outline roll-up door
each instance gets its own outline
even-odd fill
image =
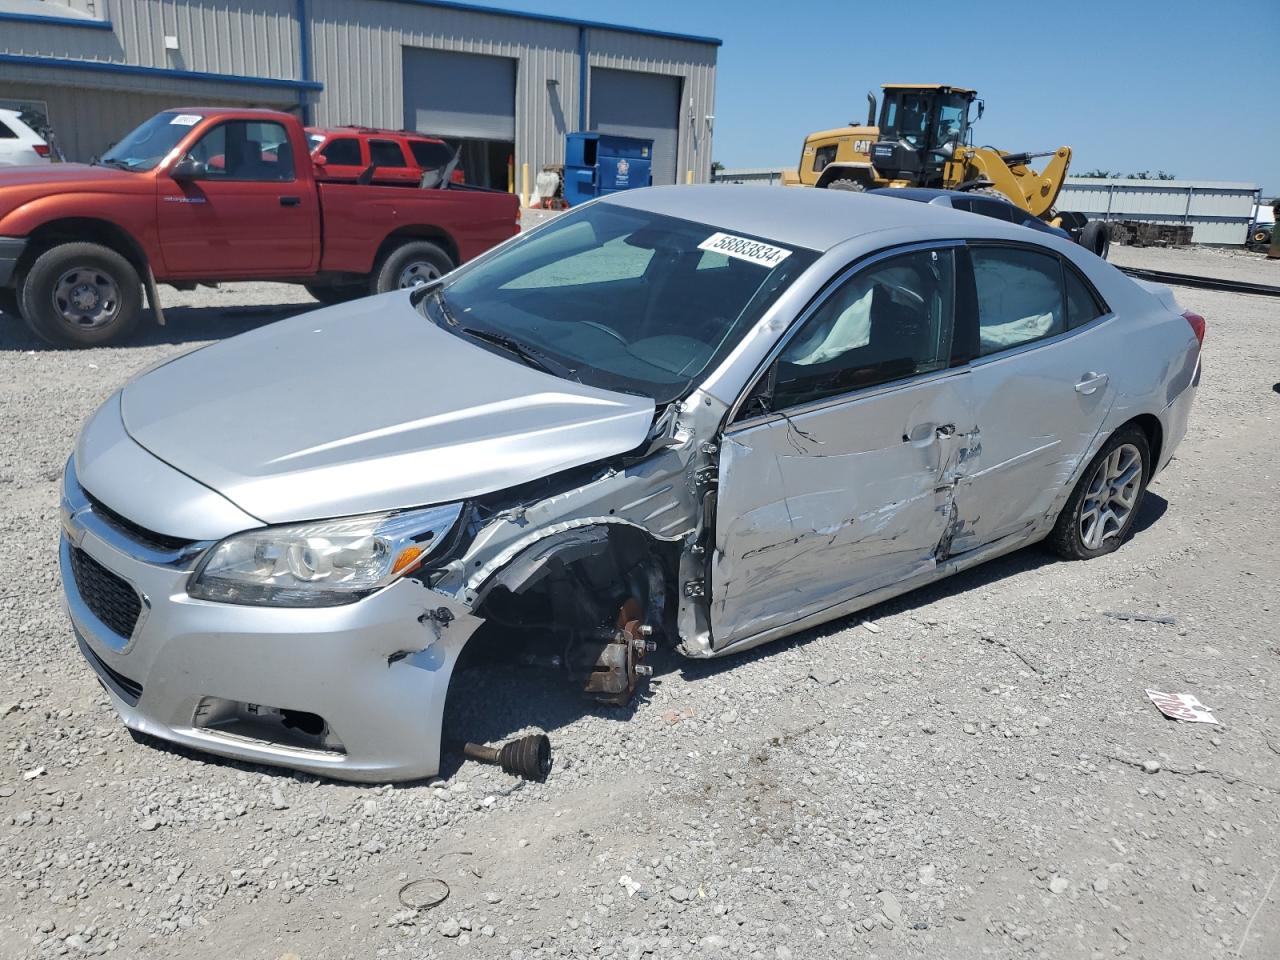
[[[652,173],[654,185],[677,183],[677,154],[681,91],[681,77],[593,67],[591,71],[590,129],[604,133],[650,139],[654,141]]]
[[[511,141],[515,140],[515,103],[516,61],[510,58],[405,47],[403,73],[406,126],[411,129],[454,138]]]

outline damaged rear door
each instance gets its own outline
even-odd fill
[[[1116,377],[1123,366],[1125,349],[1120,326],[1102,299],[1074,268],[1048,249],[1023,244],[970,242],[957,254],[959,302],[973,304],[959,313],[957,339],[971,341],[974,358],[967,383],[976,422],[982,432],[956,494],[958,516],[951,553],[959,554],[1011,536],[1019,536],[1043,519],[1069,486],[1116,400]]]
[[[711,633],[717,649],[813,615],[862,594],[933,573],[935,553],[951,526],[953,479],[972,430],[962,382],[966,371],[952,368],[955,260],[953,245],[942,244],[889,251],[848,270],[788,333],[723,435],[720,453],[714,552],[711,561]]]

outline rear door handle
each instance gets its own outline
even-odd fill
[[[280,205],[286,207],[301,205],[301,197],[297,196],[280,196],[279,201]]]
[[[904,443],[924,443],[936,438],[940,439],[952,436],[956,429],[954,424],[945,424],[924,423],[913,426],[902,438]]]
[[[1083,395],[1091,395],[1106,384],[1108,380],[1108,376],[1104,373],[1088,372],[1075,386],[1075,391]]]

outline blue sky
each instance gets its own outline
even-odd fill
[[[728,167],[795,166],[804,134],[866,116],[865,92],[884,82],[942,82],[977,88],[987,111],[975,130],[976,140],[1010,150],[1049,150],[1065,144],[1074,148],[1072,171],[1102,168],[1125,172],[1163,169],[1184,178],[1256,182],[1270,193],[1280,192],[1280,0],[1073,0],[1064,4],[994,0],[970,6],[922,0],[911,2],[782,2],[778,0],[652,0],[631,4],[583,0],[487,0],[487,5],[720,37],[714,157]]]

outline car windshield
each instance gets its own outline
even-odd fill
[[[163,160],[202,117],[198,115],[173,112],[162,112],[144,122],[102,155],[100,162],[107,165],[135,171],[151,170]]]
[[[459,275],[420,305],[443,328],[496,346],[501,337],[509,351],[556,373],[599,387],[641,394],[663,404],[684,395],[699,376],[731,351],[741,337],[799,274],[817,258],[814,252],[722,232],[713,226],[598,202],[564,216]]]

